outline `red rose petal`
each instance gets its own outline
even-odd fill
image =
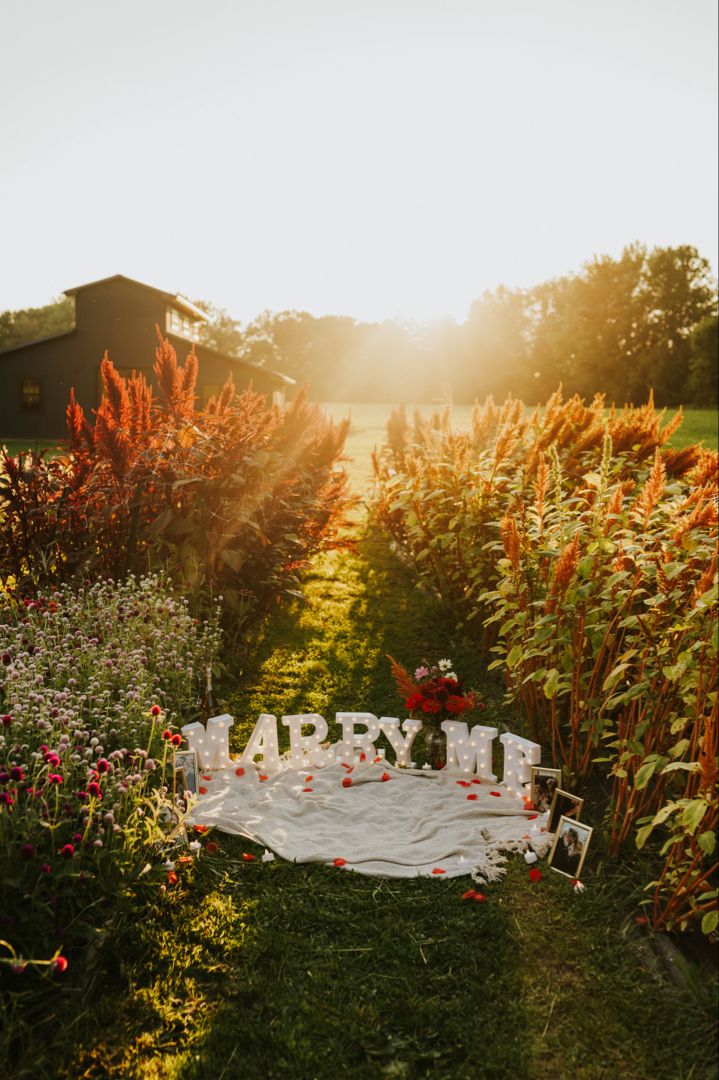
[[[235,770],[235,774],[239,777],[245,775],[245,771],[244,767],[239,767]]]
[[[365,752],[361,752],[359,756],[359,761],[361,762],[365,762],[366,760],[366,756]]]
[[[432,869],[431,873],[434,875],[440,875],[445,873],[446,872],[444,869],[436,867]]]
[[[343,858],[337,858],[333,861],[333,865],[340,868],[346,865],[346,860]]]
[[[313,792],[313,788],[308,786],[302,789],[303,792]]]
[[[348,764],[344,762],[342,762],[342,767],[349,771],[352,771],[353,766],[351,766]]]
[[[477,800],[478,796],[477,794],[473,793],[468,795],[467,795],[466,799],[472,801]]]
[[[346,788],[348,788],[352,785],[352,781],[351,777],[348,776],[342,779],[342,786]]]
[[[381,778],[382,783],[383,782],[388,781],[392,778],[389,776],[391,775],[386,772],[384,772]]]
[[[496,791],[491,791],[489,794],[496,797],[501,797],[502,792]]]
[[[245,861],[250,862],[257,860],[254,854],[244,852],[242,855],[242,859]]]
[[[463,787],[469,787],[471,782],[470,781],[462,780],[458,780],[457,779],[456,784]]]
[[[486,895],[482,893],[477,892],[473,898],[477,902],[482,903],[486,901]]]
[[[382,762],[382,758],[379,756],[377,756],[373,759],[374,763],[380,763]]]
[[[210,775],[203,775],[203,777],[202,778],[207,781],[211,781],[212,780],[212,776]]]
[[[207,788],[203,786],[199,786],[198,790],[199,794],[206,794],[208,790]]]
[[[538,816],[538,814],[532,814],[534,815],[530,815],[527,819],[528,821],[535,820]]]
[[[307,783],[311,782],[314,778],[312,774],[305,776],[305,783]]]
[[[462,894],[462,900],[474,899],[477,894],[475,890],[471,889]]]
[[[262,782],[268,780],[268,775],[264,774],[260,774],[259,777],[259,781]]]
[[[473,778],[471,782],[473,784],[478,785],[482,783],[481,779],[477,778]]]
[[[532,868],[529,872],[529,877],[532,882],[538,882],[542,880],[542,872],[536,868]]]
[[[645,925],[649,922],[648,917],[644,916],[635,916],[635,923],[638,925]]]

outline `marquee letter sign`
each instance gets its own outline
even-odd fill
[[[376,716],[365,712],[336,713],[336,721],[342,728],[342,741],[329,747],[322,746],[328,735],[328,723],[318,714],[287,715],[282,718],[283,725],[288,728],[290,741],[289,764],[295,768],[327,766],[338,760],[353,761],[357,752],[366,754],[370,759],[376,755],[375,742],[382,733],[387,738],[400,766],[410,767],[413,742],[423,725],[421,720],[407,719],[401,726],[398,718]],[[447,768],[466,774],[477,772],[494,783],[498,780],[492,769],[492,746],[497,734],[497,728],[476,725],[470,730],[464,721],[446,720],[441,726],[447,737]],[[234,724],[231,715],[209,718],[206,728],[196,721],[181,728],[190,749],[197,750],[200,768],[204,770],[229,768],[233,763],[229,753],[229,729]],[[541,750],[539,745],[519,736],[506,732],[499,736],[504,752],[503,784],[517,797],[522,797],[531,778],[531,766],[540,762]],[[261,714],[240,759],[244,763],[251,763],[260,755],[264,770],[275,771],[281,767],[276,718],[270,714]],[[313,727],[311,734],[302,735],[303,726]]]

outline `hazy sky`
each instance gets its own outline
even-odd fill
[[[618,254],[626,243],[693,244],[717,266],[717,0],[195,0],[0,0],[0,310],[46,303],[70,287],[118,272],[219,305],[244,322],[262,310],[291,308],[377,319],[396,315],[465,317],[471,299],[500,284],[525,286],[577,268],[595,253]]]

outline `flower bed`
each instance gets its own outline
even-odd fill
[[[388,443],[376,460],[377,513],[401,551],[497,659],[490,666],[502,668],[509,698],[521,704],[534,738],[545,745],[569,778],[584,775],[600,764],[613,783],[610,853],[616,856],[629,836],[641,847],[652,841],[664,861],[653,887],[653,926],[685,928],[698,922],[707,934],[717,927],[716,855],[717,791],[717,454],[694,446],[672,451],[665,446],[670,431],[650,404],[605,417],[600,397],[590,405],[556,395],[530,417],[518,401],[476,409],[471,432],[454,434],[446,417],[409,426],[398,413],[388,429]]]
[[[162,577],[150,576],[116,585],[107,580],[75,591],[65,586],[32,601],[5,596],[0,613],[0,878],[0,976],[11,980],[32,969],[62,971],[79,957],[139,881],[156,882],[165,875],[160,863],[163,845],[179,817],[169,769],[172,729],[194,718],[206,671],[220,642],[216,619],[199,625]]]

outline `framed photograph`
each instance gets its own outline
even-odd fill
[[[536,766],[531,766],[531,799],[534,810],[543,813],[550,810],[556,790],[559,786],[561,778],[561,770]]]
[[[548,858],[548,865],[560,873],[573,879],[579,877],[584,864],[587,850],[593,829],[573,818],[562,816],[559,821],[554,842]]]
[[[546,829],[550,833],[556,833],[561,816],[578,819],[583,807],[584,800],[572,794],[557,788],[554,793]]]
[[[176,785],[178,789],[196,794],[198,786],[198,776],[199,770],[196,750],[173,751],[173,762]],[[183,788],[178,788],[181,783]],[[182,776],[177,775],[182,772]]]

